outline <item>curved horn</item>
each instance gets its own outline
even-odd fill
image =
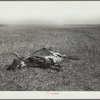
[[[12,52],[12,54],[16,55],[19,59],[20,58],[19,54],[16,52]]]

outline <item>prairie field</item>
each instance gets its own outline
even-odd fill
[[[100,91],[100,25],[52,25],[54,26],[46,25],[0,25],[0,91]],[[23,56],[27,57],[29,55],[34,51],[43,47],[48,47],[46,48],[52,47],[54,51],[58,51],[62,54],[65,54],[71,56],[77,56],[80,58],[79,61],[67,60],[66,59],[61,63],[62,67],[62,70],[58,72],[58,71],[53,70],[49,69],[35,68],[24,68],[20,70],[10,71],[6,70],[6,69],[5,65],[10,64],[12,64],[11,63],[15,57],[15,56],[10,53],[12,52],[16,52]]]

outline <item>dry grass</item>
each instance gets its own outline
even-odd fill
[[[99,91],[100,89],[100,40],[99,42],[100,36],[100,27],[99,25],[85,26],[46,26],[26,25],[1,25],[0,28],[0,90],[3,91]],[[60,50],[58,51],[67,55],[77,56],[81,57],[79,61],[66,61],[62,62],[62,71],[58,72],[49,69],[31,68],[25,68],[21,70],[11,71],[7,71],[5,67],[6,64],[10,64],[14,58],[14,56],[10,54],[11,52],[15,51],[19,53],[21,55],[27,56],[32,52],[44,46],[46,47],[50,47],[52,46],[54,50]]]

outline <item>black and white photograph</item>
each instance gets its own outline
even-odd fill
[[[59,93],[57,91],[62,91],[66,92],[71,91],[100,91],[100,1],[43,1],[0,1],[0,91],[35,91],[33,92],[40,91],[48,91],[47,94],[54,95],[58,95]],[[49,92],[51,91],[55,91],[57,92]]]

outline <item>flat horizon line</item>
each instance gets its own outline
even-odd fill
[[[1,25],[44,25],[42,26],[49,25],[55,25],[59,26],[68,25],[100,25],[100,24],[0,24]]]

